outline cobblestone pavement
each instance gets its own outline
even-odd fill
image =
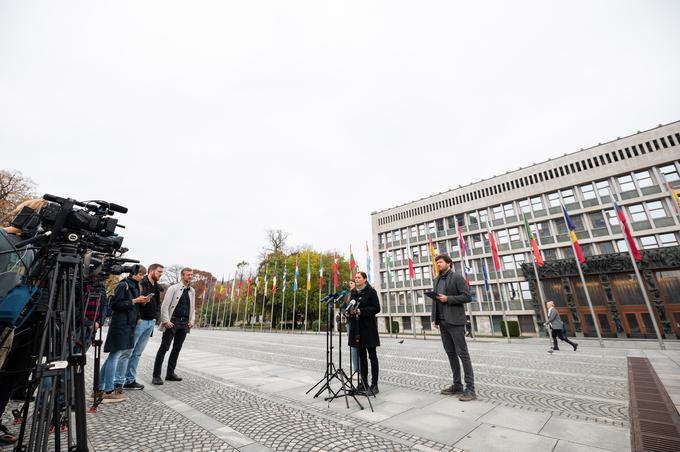
[[[88,414],[88,426],[92,448],[97,451],[154,450],[327,451],[359,450],[364,451],[440,450],[461,451],[450,442],[427,434],[416,434],[382,421],[390,416],[373,417],[391,408],[389,403],[376,408],[376,414],[357,415],[359,408],[346,409],[340,400],[332,406],[304,394],[299,385],[289,391],[269,388],[269,374],[253,371],[253,364],[266,368],[298,370],[301,374],[322,376],[325,366],[325,335],[274,334],[257,332],[194,330],[185,343],[179,362],[178,372],[184,377],[183,381],[126,393],[131,401],[103,405],[97,414]],[[475,374],[478,397],[486,402],[522,410],[530,417],[539,415],[584,421],[614,428],[627,427],[626,357],[629,351],[582,346],[578,352],[546,353],[547,342],[517,340],[513,343],[481,341],[469,343]],[[451,370],[438,338],[421,339],[384,337],[379,351],[381,384],[392,388],[420,392],[425,397],[435,397],[440,388],[450,384]],[[160,337],[153,337],[140,363],[139,380],[149,383],[153,358]],[[551,450],[557,439],[542,446],[537,450]],[[239,369],[239,363],[247,363],[247,368]],[[7,424],[9,409],[3,419]],[[345,364],[349,354],[344,353]]]
[[[547,342],[515,340],[511,345],[504,342],[468,342],[474,369],[477,395],[488,402],[545,411],[570,418],[623,426],[628,426],[628,402],[626,372],[626,350],[581,347],[578,352],[564,350],[551,355],[547,353]],[[198,348],[202,346],[226,355],[323,371],[325,356],[325,335],[276,334],[253,332],[228,332],[223,341],[213,340],[217,332],[199,331],[191,340],[191,346]],[[379,353],[381,381],[398,386],[430,392],[436,392],[450,383],[451,371],[439,338],[426,339],[398,338],[383,338]]]

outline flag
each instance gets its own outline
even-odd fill
[[[310,260],[310,254],[308,254],[308,258],[307,277],[307,281],[306,288],[308,292],[311,288],[311,279]]]
[[[335,256],[334,254],[333,276],[334,288],[338,288],[338,270],[339,262],[336,254]]]
[[[468,287],[470,286],[469,275],[472,269],[471,268],[468,260],[464,238],[459,224],[457,228],[458,230],[458,237],[462,260],[463,269]]]
[[[247,279],[247,288],[246,299],[249,298],[251,289],[251,280],[252,276],[250,272],[249,271],[249,275]]]
[[[634,239],[631,232],[627,222],[623,211],[621,206],[616,202],[614,202],[614,207],[621,224],[624,231],[629,248],[633,256],[636,261],[641,261],[641,255]]]
[[[206,284],[206,288],[204,292],[204,298],[203,296],[204,301],[209,299],[211,290],[211,286],[207,283]]]
[[[277,286],[277,265],[278,263],[276,261],[275,266],[275,271],[273,276],[272,285],[272,296],[275,295]]]
[[[438,276],[439,275],[439,271],[437,267],[436,260],[436,254],[433,242],[432,241],[431,236],[430,238],[428,234],[428,239],[431,257],[432,259],[434,271],[434,276]]]
[[[679,209],[680,207],[680,198],[677,192],[669,183],[668,186],[671,193],[678,207]]]
[[[319,290],[321,293],[323,286],[323,256],[321,253],[319,256],[320,265],[319,270]]]
[[[388,286],[388,290],[391,283],[391,269],[392,263],[390,255],[390,252],[386,250],[385,252],[386,258],[387,276]]]
[[[488,235],[493,256],[493,260],[496,273],[497,272],[501,271],[501,266],[497,248],[493,232],[489,229],[488,231]]]
[[[353,280],[356,274],[355,269],[357,266],[353,253],[351,245],[350,246],[350,276]]]
[[[366,259],[367,263],[366,267],[366,271],[368,278],[369,283],[371,283],[371,278],[372,280],[371,273],[372,275],[371,264],[371,257],[369,251],[368,243],[366,241]]]
[[[263,294],[264,292],[263,301],[266,297],[266,293],[268,284],[268,269],[269,268],[265,267],[265,276],[263,288]],[[264,301],[263,302],[264,304]]]
[[[564,217],[568,228],[570,232],[570,236],[577,259],[582,263],[585,262],[585,258],[580,247],[576,234],[574,225],[572,220],[564,206],[562,206]]]
[[[534,237],[525,214],[524,216],[524,221],[527,235],[531,244],[535,261],[540,268],[545,264],[541,256],[536,239]]]
[[[484,282],[487,293],[489,293],[490,289],[489,279],[488,278],[488,274],[485,262],[485,258],[483,258],[482,261],[482,268],[484,280]]]
[[[294,278],[293,289],[295,291],[299,290],[298,289],[298,278],[299,274],[298,267],[298,256],[296,256],[296,262]]]
[[[224,283],[224,279],[222,276],[222,282],[221,280],[220,286],[218,298],[219,301],[221,302],[223,298]]]
[[[282,277],[282,285],[285,295],[285,289],[287,273],[287,262],[284,262],[284,271]]]
[[[406,248],[407,258],[408,263],[409,273],[411,280],[413,280],[415,276],[415,274],[412,257],[410,245],[409,244]]]
[[[241,291],[243,280],[242,275],[243,277],[243,273],[241,272],[239,276],[239,280],[237,288],[237,296],[236,294],[237,299],[240,299],[241,297]]]

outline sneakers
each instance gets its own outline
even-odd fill
[[[144,389],[144,385],[141,384],[136,382],[137,381],[132,381],[134,382],[126,383],[123,386],[124,389],[137,390],[142,390]]]
[[[458,398],[460,399],[459,400],[464,402],[468,401],[472,401],[477,399],[475,392],[468,389],[465,389],[462,396]]]
[[[114,390],[113,392],[109,393],[104,393],[103,396],[103,400],[105,403],[108,402],[120,402],[128,400],[128,398],[122,394],[122,391],[118,392]]]
[[[440,394],[445,395],[462,395],[464,391],[462,387],[456,387],[452,385],[446,388],[445,388],[440,391]]]
[[[0,423],[0,446],[4,446],[13,444],[17,441],[17,437],[9,432],[8,428]]]
[[[152,384],[155,385],[162,385],[164,384],[163,380],[159,377],[155,377],[155,375],[152,380]]]
[[[178,381],[176,382],[183,381],[181,380],[183,379],[174,373],[167,375],[166,376],[165,380],[168,381]]]
[[[576,351],[577,351],[578,344],[575,343],[573,346],[573,350]]]

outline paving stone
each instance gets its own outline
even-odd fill
[[[456,446],[470,452],[504,452],[511,451],[534,452],[541,452],[552,451],[557,441],[554,439],[543,437],[511,429],[500,427],[495,427],[488,424],[484,424],[467,435],[460,441],[456,443]]]

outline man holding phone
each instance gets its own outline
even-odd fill
[[[464,305],[472,300],[465,278],[451,270],[452,259],[447,254],[440,254],[435,258],[439,274],[434,281],[434,293],[428,294],[433,299],[432,306],[432,323],[439,328],[444,348],[447,354],[453,374],[453,385],[442,390],[440,394],[449,395],[460,395],[459,400],[464,401],[476,400],[473,369],[465,338],[466,315]],[[462,363],[465,379],[465,389],[462,384],[459,358]]]
[[[133,390],[143,390],[144,386],[136,381],[137,368],[139,363],[140,358],[146,346],[156,324],[160,317],[160,309],[161,305],[160,296],[161,288],[159,284],[159,280],[164,272],[164,265],[155,263],[149,266],[147,274],[140,283],[142,295],[147,296],[150,300],[146,303],[138,305],[141,320],[138,323],[135,330],[135,344],[133,349],[125,351],[120,358],[116,374],[116,384],[122,384],[124,389]]]

